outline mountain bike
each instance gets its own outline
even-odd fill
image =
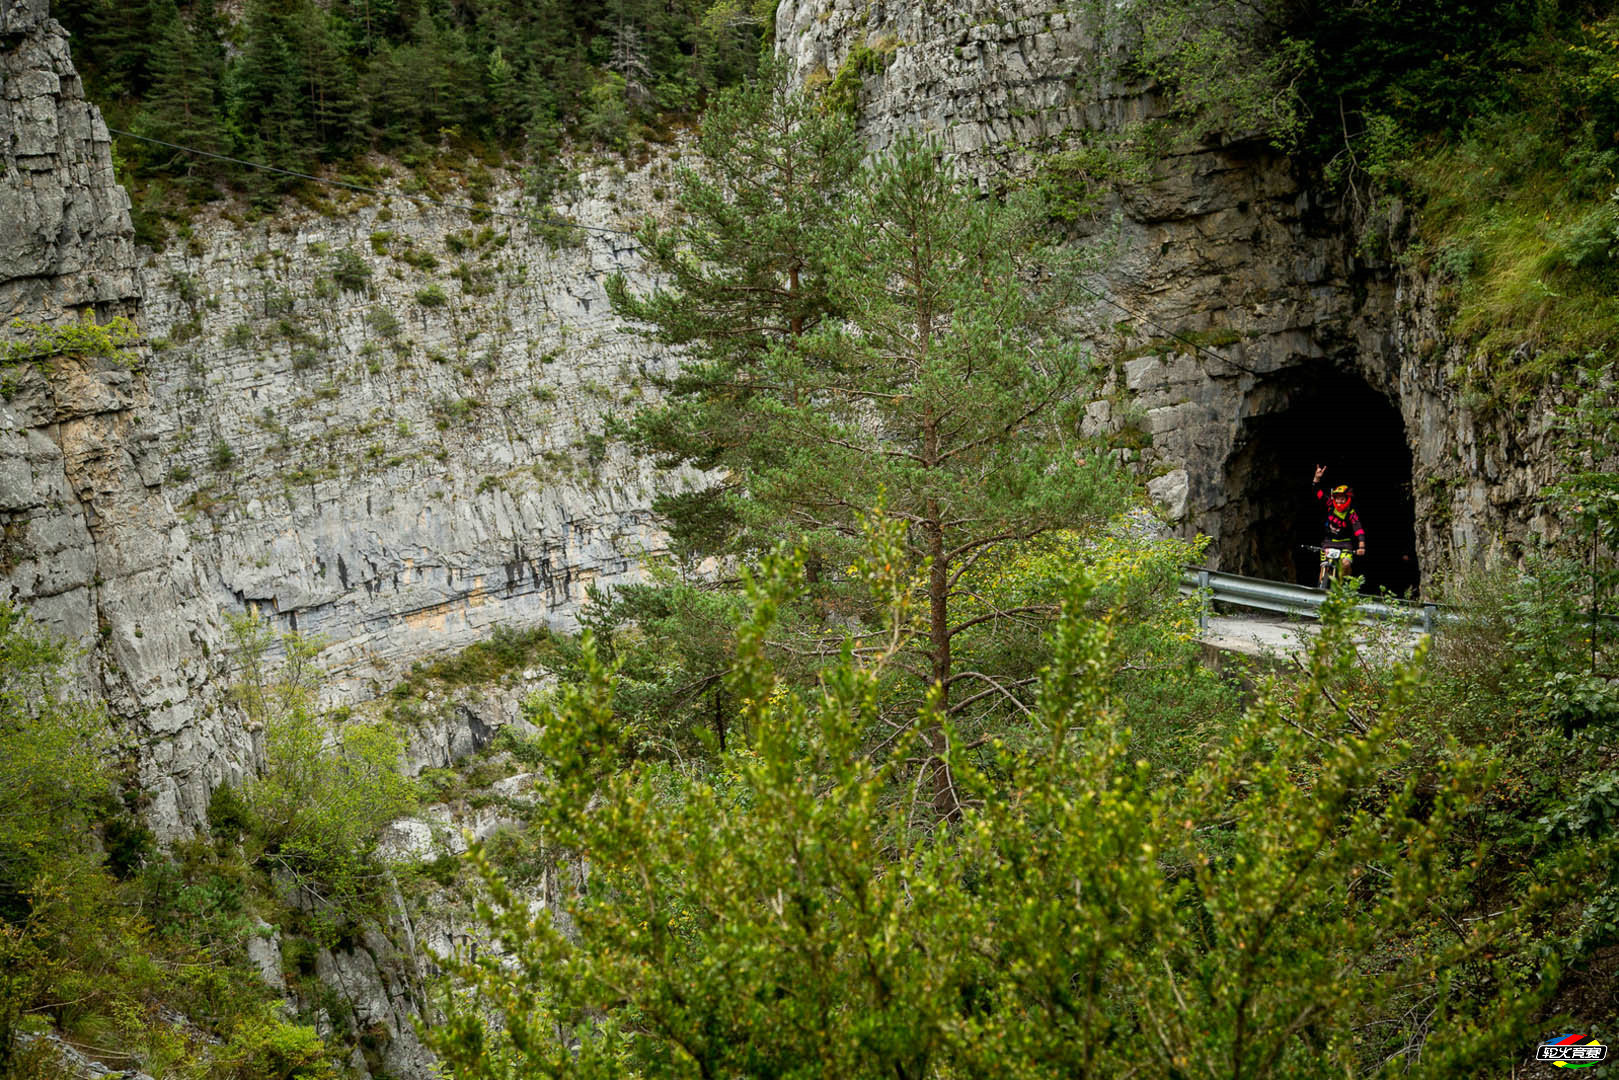
[[[1351,567],[1354,557],[1352,550],[1341,548],[1332,548],[1313,545],[1299,545],[1304,549],[1319,553],[1321,566],[1318,587],[1325,588],[1330,579],[1342,580],[1351,576]]]

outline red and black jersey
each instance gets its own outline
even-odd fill
[[[1325,545],[1336,546],[1347,544],[1352,540],[1359,546],[1365,544],[1365,532],[1357,513],[1352,506],[1346,515],[1342,516],[1332,507],[1325,490],[1317,486],[1314,493],[1317,501],[1326,505],[1327,511],[1325,526]]]

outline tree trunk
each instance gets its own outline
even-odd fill
[[[944,537],[936,500],[929,499],[928,520],[923,523],[931,560],[929,578],[929,646],[932,680],[938,686],[937,701],[938,716],[947,713],[952,663],[947,601],[948,593],[948,567],[944,557]],[[927,735],[933,751],[933,789],[935,814],[942,820],[951,820],[958,816],[960,809],[946,757],[946,736],[942,724],[935,723]]]
[[[929,497],[921,526],[926,537],[930,562],[928,591],[929,607],[929,650],[932,681],[938,687],[936,705],[940,717],[947,715],[952,662],[948,610],[949,578],[945,556],[943,516],[938,499]],[[927,735],[932,751],[934,810],[939,820],[954,820],[960,809],[946,757],[946,736],[942,723],[934,723]],[[922,456],[924,468],[937,469],[940,456],[938,424],[930,406],[924,418]],[[925,349],[929,325],[925,315],[919,320]]]

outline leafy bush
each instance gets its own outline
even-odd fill
[[[13,319],[8,327],[15,337],[0,346],[0,367],[67,356],[90,357],[112,360],[126,366],[134,364],[134,350],[142,339],[139,331],[131,320],[119,316],[103,324],[87,320],[58,324],[45,324]]]
[[[343,290],[351,292],[364,292],[368,286],[372,275],[372,269],[363,257],[356,251],[351,248],[346,248],[337,254],[330,265],[329,272],[332,279]]]
[[[251,806],[242,796],[240,789],[237,785],[227,783],[217,786],[211,794],[206,814],[210,832],[220,840],[235,841],[255,828],[255,820]]]
[[[44,637],[10,606],[0,604],[0,1074],[33,1080],[57,1080],[63,1065],[42,1041],[16,1055],[15,1036],[19,1027],[61,1031],[82,1043],[107,1048],[153,1075],[196,1077],[324,1077],[325,1048],[307,1032],[294,1055],[246,1055],[224,1047],[224,1038],[240,1028],[264,1029],[277,1002],[245,962],[239,946],[249,921],[246,909],[256,885],[241,860],[217,855],[204,843],[177,843],[168,855],[155,850],[150,833],[112,798],[105,717],[71,689],[70,651]]]
[[[83,882],[87,906],[104,893],[96,857],[86,841],[96,810],[113,786],[101,755],[107,748],[107,722],[103,713],[70,694],[69,650],[42,635],[22,611],[0,603],[0,1066],[10,1054],[19,1017],[57,980],[59,966],[71,949],[67,927],[60,922],[75,882]]]
[[[239,1023],[225,1051],[225,1056],[242,1075],[273,1080],[336,1080],[341,1074],[328,1062],[326,1047],[314,1028],[291,1023],[272,1012]]]
[[[269,657],[276,636],[257,618],[240,617],[232,621],[240,676],[235,697],[265,731],[263,773],[244,784],[239,808],[233,796],[222,796],[218,811],[223,823],[249,821],[263,846],[262,862],[286,872],[316,908],[316,930],[331,940],[339,929],[359,916],[379,874],[375,856],[382,828],[415,807],[415,785],[400,772],[401,738],[385,723],[335,723],[315,714],[312,660],[318,645],[291,633],[279,635],[284,661],[272,670]]]
[[[611,674],[585,645],[586,683],[565,693],[544,724],[544,766],[553,783],[537,812],[544,844],[589,856],[589,873],[559,921],[537,920],[480,854],[473,858],[491,893],[485,919],[501,950],[452,964],[476,988],[429,1037],[460,1075],[676,1076],[681,1075],[1106,1075],[1132,1070],[1194,1077],[1340,1075],[1398,1062],[1421,1076],[1477,1075],[1520,1055],[1536,999],[1514,980],[1460,983],[1509,931],[1501,924],[1460,934],[1433,916],[1466,895],[1466,852],[1448,846],[1458,818],[1477,805],[1488,772],[1467,754],[1434,763],[1434,789],[1381,782],[1410,755],[1387,717],[1358,733],[1321,689],[1355,666],[1345,591],[1333,595],[1301,689],[1274,681],[1183,782],[1165,785],[1130,755],[1105,681],[1118,615],[1093,617],[1097,584],[1084,576],[1067,590],[1035,713],[1025,730],[972,747],[953,741],[951,770],[965,788],[960,820],[936,825],[915,810],[917,735],[872,743],[888,653],[843,656],[806,692],[778,678],[763,650],[800,568],[777,564],[751,595],[730,690],[747,705],[747,737],[707,772],[642,763],[615,772],[627,733],[613,716]],[[1415,671],[1393,672],[1396,701],[1415,690]]]
[[[386,339],[392,340],[397,338],[403,329],[403,324],[393,312],[383,307],[375,307],[367,314],[366,321],[368,326],[380,336]]]

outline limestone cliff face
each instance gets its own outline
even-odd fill
[[[0,30],[0,106],[6,135],[0,189],[0,311],[26,325],[5,331],[11,341],[62,321],[133,314],[147,339],[133,367],[61,357],[13,368],[0,414],[0,511],[7,592],[55,631],[89,646],[86,681],[122,718],[155,826],[172,836],[201,822],[212,786],[253,767],[253,735],[227,704],[226,615],[254,609],[280,627],[321,635],[328,701],[366,699],[418,659],[463,647],[500,623],[570,625],[590,584],[632,580],[663,542],[647,511],[655,478],[601,437],[606,418],[643,400],[650,375],[669,362],[617,327],[601,284],[610,271],[635,266],[627,237],[600,232],[553,250],[524,221],[366,198],[321,212],[288,212],[255,226],[201,220],[191,242],[158,255],[134,249],[126,196],[113,179],[108,132],[72,70],[66,35],[40,0],[7,4]],[[584,174],[577,200],[556,210],[608,227],[659,203],[667,161],[630,176],[608,167]],[[477,743],[467,732],[419,732],[421,764],[447,765],[434,747]],[[523,198],[513,178],[496,177],[496,205],[515,213]]]
[[[217,707],[221,633],[185,529],[162,492],[160,479],[168,464],[140,421],[149,400],[144,377],[114,363],[55,358],[16,366],[9,371],[9,394],[0,404],[0,555],[6,598],[27,605],[46,627],[87,647],[85,679],[124,722],[123,739],[151,801],[151,819],[169,831],[200,818],[212,785],[243,767],[251,752],[249,736]],[[0,17],[0,311],[6,318],[0,341],[27,340],[36,326],[135,312],[139,303],[128,199],[113,179],[108,133],[97,111],[84,100],[62,27],[49,18],[44,0],[4,1]],[[150,360],[139,352],[136,372]]]
[[[1397,408],[1411,455],[1417,553],[1425,566],[1504,550],[1543,527],[1529,504],[1543,482],[1547,406],[1485,423],[1474,416],[1451,377],[1462,356],[1446,343],[1435,283],[1360,254],[1349,215],[1261,142],[1250,141],[1196,148],[1159,161],[1147,182],[1125,185],[1114,197],[1115,226],[1100,214],[1095,238],[1107,246],[1094,278],[1088,337],[1099,356],[1113,359],[1114,374],[1089,412],[1086,428],[1103,434],[1137,427],[1135,459],[1169,517],[1213,538],[1216,564],[1243,571],[1256,568],[1256,545],[1274,516],[1275,465],[1254,460],[1265,426],[1312,392],[1312,384],[1336,372],[1361,380]],[[1130,44],[1128,5],[981,0],[952,4],[868,4],[845,0],[784,0],[777,13],[777,47],[807,86],[834,79],[864,47],[858,116],[869,146],[879,150],[905,129],[932,132],[970,175],[1002,189],[1028,173],[1037,156],[1081,132],[1113,132],[1160,110],[1151,89],[1120,76]],[[1166,330],[1209,343],[1199,351],[1179,346]],[[1397,211],[1377,227],[1396,234],[1406,226]]]
[[[1446,328],[1451,302],[1444,294],[1451,284],[1442,277],[1409,271],[1398,274],[1392,345],[1388,365],[1391,389],[1401,404],[1413,453],[1418,538],[1423,550],[1515,559],[1536,539],[1556,539],[1560,524],[1544,510],[1543,490],[1561,477],[1556,412],[1569,402],[1558,391],[1545,391],[1509,409],[1482,408],[1463,390],[1463,377],[1471,360],[1467,347],[1450,339]]]
[[[602,437],[608,416],[636,408],[670,359],[624,331],[610,311],[602,284],[609,273],[636,265],[629,237],[609,233],[576,234],[577,246],[552,249],[524,221],[366,196],[320,213],[300,209],[251,226],[214,218],[198,223],[193,240],[151,258],[142,269],[146,329],[159,343],[152,367],[151,424],[167,465],[167,487],[206,569],[210,600],[228,610],[256,609],[284,627],[322,636],[330,699],[358,700],[377,692],[417,659],[463,647],[502,623],[570,626],[589,585],[631,581],[664,542],[647,509],[660,478]],[[657,205],[651,189],[666,163],[656,162],[637,174],[586,172],[578,201],[556,208],[585,224],[621,228],[633,208]],[[525,205],[519,185],[497,176],[496,205],[515,214]]]
[[[109,136],[97,110],[86,101],[71,62],[66,33],[49,17],[48,0],[5,0],[0,7],[0,127],[5,165],[0,187],[0,316],[40,318],[97,307],[104,311],[120,311],[136,300],[134,237],[128,219],[129,201],[112,176]]]

